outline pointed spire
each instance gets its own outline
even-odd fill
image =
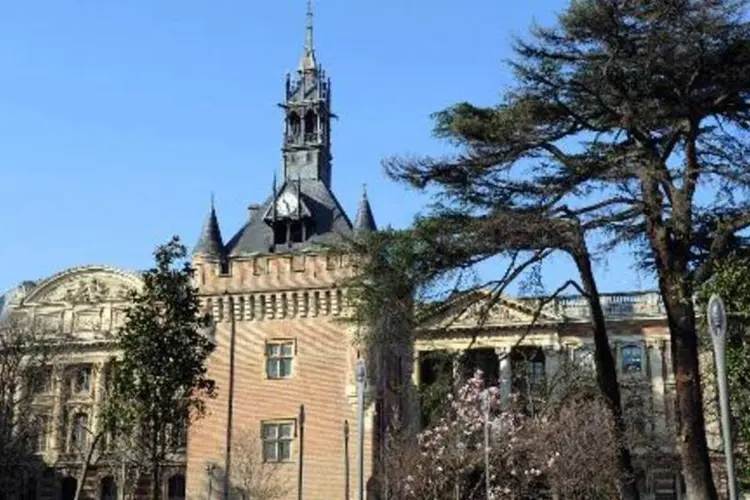
[[[377,227],[375,222],[373,213],[367,196],[366,185],[363,185],[363,193],[357,213],[354,226],[355,233],[370,232],[377,231]]]
[[[312,0],[307,0],[307,7],[304,50],[303,55],[300,62],[300,66],[299,70],[302,72],[313,71],[317,69],[317,65],[315,56],[313,36],[313,20],[314,16],[313,11]]]
[[[211,201],[209,214],[204,224],[198,241],[194,248],[193,253],[195,255],[201,254],[207,256],[219,258],[223,257],[225,250],[217,217],[214,204],[214,196],[211,192]]]

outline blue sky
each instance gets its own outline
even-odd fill
[[[26,279],[37,279],[76,265],[105,264],[134,270],[150,266],[152,249],[176,233],[192,246],[207,212],[212,190],[225,239],[245,221],[247,204],[262,200],[270,191],[274,169],[280,168],[281,110],[275,105],[282,99],[284,72],[296,69],[304,38],[305,0],[241,1],[151,0],[73,1],[4,3],[0,23],[0,125],[0,291]],[[340,117],[333,128],[334,190],[352,218],[365,182],[379,224],[404,227],[426,201],[383,178],[379,160],[390,154],[438,152],[444,147],[430,136],[429,114],[462,99],[481,104],[493,104],[512,77],[502,61],[510,56],[511,37],[524,34],[534,20],[548,25],[565,2],[558,0],[377,1],[319,0],[315,6],[315,40],[318,58],[332,77],[334,110]],[[607,292],[650,287],[650,280],[635,273],[625,252],[599,265],[600,287]],[[573,271],[568,263],[559,259],[544,267],[545,281],[553,288]]]

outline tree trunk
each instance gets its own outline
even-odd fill
[[[623,417],[621,396],[617,376],[616,366],[609,343],[604,313],[601,306],[600,297],[592,269],[590,256],[584,242],[580,242],[579,248],[571,254],[578,269],[584,290],[587,296],[590,308],[595,345],[596,377],[598,386],[606,401],[614,420],[615,438],[618,445],[617,457],[618,477],[618,489],[622,500],[639,500],[639,492],[637,487],[631,453],[625,438],[625,423]]]
[[[671,342],[672,361],[676,387],[676,411],[677,445],[681,460],[686,490],[686,498],[698,500],[717,500],[717,493],[713,480],[705,430],[698,352],[698,340],[692,296],[681,276],[666,271],[661,273],[659,282],[667,313]]]
[[[99,432],[94,437],[88,448],[86,455],[84,458],[81,471],[80,476],[77,482],[74,500],[80,500],[86,477],[92,464],[92,459],[103,433]]]
[[[152,500],[161,500],[161,479],[160,481],[161,474],[160,465],[158,460],[155,460],[152,466],[152,486],[151,484],[152,495],[151,496]]]

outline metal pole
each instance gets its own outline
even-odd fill
[[[364,360],[360,359],[357,364],[356,374],[357,386],[357,405],[358,427],[358,455],[357,459],[358,463],[358,500],[364,500],[364,490],[365,486],[364,481],[364,404],[365,372],[365,364]]]
[[[215,464],[206,465],[206,470],[208,478],[208,483],[207,500],[211,500],[213,496],[213,477],[215,468]]]
[[[297,487],[298,494],[297,496],[298,500],[302,500],[303,496],[303,468],[304,446],[305,413],[304,405],[300,405],[299,410],[299,454],[298,459],[299,461]]]
[[[485,472],[485,479],[486,499],[490,500],[490,462],[489,437],[490,435],[489,428],[490,408],[489,391],[485,390],[483,394],[483,405],[485,421],[484,422],[484,438]]]
[[[726,370],[726,342],[727,322],[725,306],[721,298],[714,294],[709,301],[707,309],[708,324],[715,352],[716,372],[721,412],[721,422],[728,480],[729,500],[737,500],[737,487],[734,463],[731,428],[731,417],[729,403],[728,386]]]
[[[344,420],[344,457],[345,479],[345,500],[350,500],[350,478],[349,455],[349,427],[348,420]]]

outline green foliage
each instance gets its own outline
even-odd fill
[[[704,309],[711,295],[718,294],[724,300],[728,315],[727,375],[730,393],[730,402],[734,425],[733,431],[738,473],[741,486],[743,490],[750,488],[750,257],[734,257],[718,262],[714,267],[714,273],[710,281],[703,286],[699,295],[699,302]],[[713,355],[710,339],[706,338],[703,347]],[[713,372],[714,368],[712,363],[708,368]]]
[[[204,398],[214,396],[216,383],[207,377],[207,360],[213,349],[213,344],[203,331],[210,325],[210,318],[200,312],[198,294],[192,283],[193,270],[185,259],[187,250],[175,236],[171,241],[155,250],[155,267],[143,273],[143,289],[132,292],[129,298],[131,303],[127,310],[124,324],[116,335],[123,357],[116,363],[112,401],[106,417],[109,425],[122,432],[136,435],[146,449],[152,473],[156,479],[161,464],[169,453],[182,445],[175,435],[193,419],[201,417],[204,412]]]
[[[750,200],[747,196],[750,149],[750,79],[750,26],[745,15],[746,2],[738,0],[574,0],[560,16],[555,27],[534,27],[527,39],[515,41],[516,58],[510,63],[517,79],[497,105],[489,108],[461,102],[435,114],[434,133],[456,147],[456,153],[445,157],[393,158],[384,162],[390,177],[421,190],[432,189],[436,196],[430,218],[449,254],[471,256],[552,250],[564,252],[575,260],[586,290],[593,284],[590,257],[598,249],[605,252],[621,244],[631,245],[639,255],[636,261],[657,274],[672,327],[672,341],[679,346],[674,367],[697,384],[697,337],[691,300],[694,288],[709,277],[713,263],[725,257],[750,225]],[[702,426],[700,392],[689,383],[679,385],[680,439],[688,497],[715,498]],[[601,388],[615,401],[614,369],[598,359]],[[605,335],[598,334],[597,346],[606,345]],[[591,317],[597,309],[594,296]]]

